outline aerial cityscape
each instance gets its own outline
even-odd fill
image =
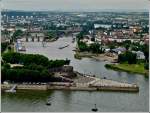
[[[149,12],[144,10],[140,11],[131,9],[132,11],[114,9],[116,10],[85,11],[86,9],[79,11],[65,9],[61,11],[54,10],[38,10],[36,9],[30,10],[30,6],[34,0],[32,0],[28,10],[22,9],[18,6],[14,9],[7,7],[1,11],[1,88],[2,92],[1,97],[1,108],[2,112],[82,112],[149,112]],[[12,6],[17,4],[18,0],[16,0]],[[11,6],[8,2],[8,4],[4,2],[4,5]],[[88,0],[86,2],[83,0],[88,7]],[[93,0],[98,4],[97,0]],[[118,0],[114,0],[117,4]]]

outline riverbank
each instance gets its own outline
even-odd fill
[[[131,73],[135,73],[145,75],[145,77],[150,77],[148,76],[149,74],[148,70],[145,70],[144,68],[144,64],[106,64],[105,66],[106,68],[116,70],[123,71]]]
[[[106,53],[100,54],[96,54],[88,52],[82,52],[76,51],[74,55],[75,58],[77,59],[81,59],[85,57],[88,58],[93,58],[97,60],[103,61],[116,62],[117,56],[113,55],[110,55]]]
[[[90,87],[84,87],[68,86],[70,85],[69,83],[67,87],[67,83],[65,87],[63,83],[55,83],[55,86],[52,82],[52,84],[42,85],[37,85],[25,84],[27,85],[23,84],[18,84],[17,85],[16,90],[39,90],[43,91],[50,90],[64,90],[79,91],[116,91],[131,92],[138,92],[139,90],[139,88],[135,86],[131,87],[125,87],[125,86],[123,87],[119,86],[121,87],[107,86],[96,86],[92,85],[94,86],[91,85]],[[4,84],[1,84],[1,89],[2,91],[11,89],[14,85],[16,85],[16,84],[6,84],[8,85]]]
[[[1,84],[1,89],[3,90],[10,89],[15,85],[17,85],[16,89],[19,90],[67,90],[84,91],[122,91],[133,92],[137,92],[139,91],[139,87],[135,84],[124,83],[111,80],[106,79],[102,79],[94,77],[88,75],[84,75],[80,73],[76,72],[77,76],[78,77],[74,78],[72,83],[64,82],[53,82],[42,84],[35,84],[37,83],[31,84],[27,83],[19,84]]]

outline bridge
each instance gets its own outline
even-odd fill
[[[47,38],[48,40],[48,36],[44,35],[48,32],[51,31],[56,31],[54,30],[46,30],[36,31],[30,30],[32,31],[26,31],[24,37],[22,38],[23,40],[21,41],[28,42],[30,41],[35,42],[45,42],[46,40]],[[57,30],[62,32],[66,32],[70,34],[71,34],[72,37],[76,35],[78,32],[78,31],[64,30]]]
[[[34,38],[34,36],[30,37],[26,36],[24,41],[29,42],[29,41],[36,42],[41,42],[45,41],[46,37],[35,36]]]
[[[79,29],[75,29],[71,30],[73,29],[69,29],[67,30],[27,30],[27,33],[46,33],[51,31],[55,31],[62,32],[66,34],[71,33],[81,32],[83,30]]]

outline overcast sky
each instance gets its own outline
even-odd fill
[[[97,11],[107,9],[118,9],[123,10],[121,9],[132,10],[148,10],[149,7],[148,6],[149,1],[147,0],[2,0],[2,3],[3,9],[23,10],[51,10],[68,11]]]

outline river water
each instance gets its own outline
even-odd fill
[[[29,53],[42,54],[46,56],[50,59],[65,59],[67,58],[71,60],[71,64],[74,68],[74,70],[78,71],[78,72],[90,74],[94,74],[98,77],[106,77],[109,79],[120,81],[122,82],[135,83],[139,85],[140,89],[138,93],[118,92],[106,92],[100,91],[96,92],[96,91],[92,92],[88,91],[60,91],[56,90],[50,91],[18,91],[14,94],[2,93],[1,106],[2,111],[5,112],[25,112],[23,111],[30,112],[85,112],[90,112],[91,110],[94,106],[94,104],[96,104],[99,112],[129,112],[127,111],[134,112],[138,111],[143,112],[148,112],[149,106],[149,80],[143,76],[141,75],[135,74],[131,74],[124,72],[120,72],[106,69],[104,66],[107,62],[102,61],[98,61],[94,59],[88,58],[84,58],[81,60],[74,59],[74,53],[72,50],[74,49],[75,45],[72,41],[72,37],[63,37],[54,42],[50,43],[46,43],[45,47],[42,47],[42,43],[40,42],[26,42],[25,45],[27,50],[26,53]],[[51,106],[47,106],[45,105],[48,98],[51,102],[52,104]],[[66,44],[70,44],[69,47],[62,49],[57,49],[61,46],[68,45]]]

